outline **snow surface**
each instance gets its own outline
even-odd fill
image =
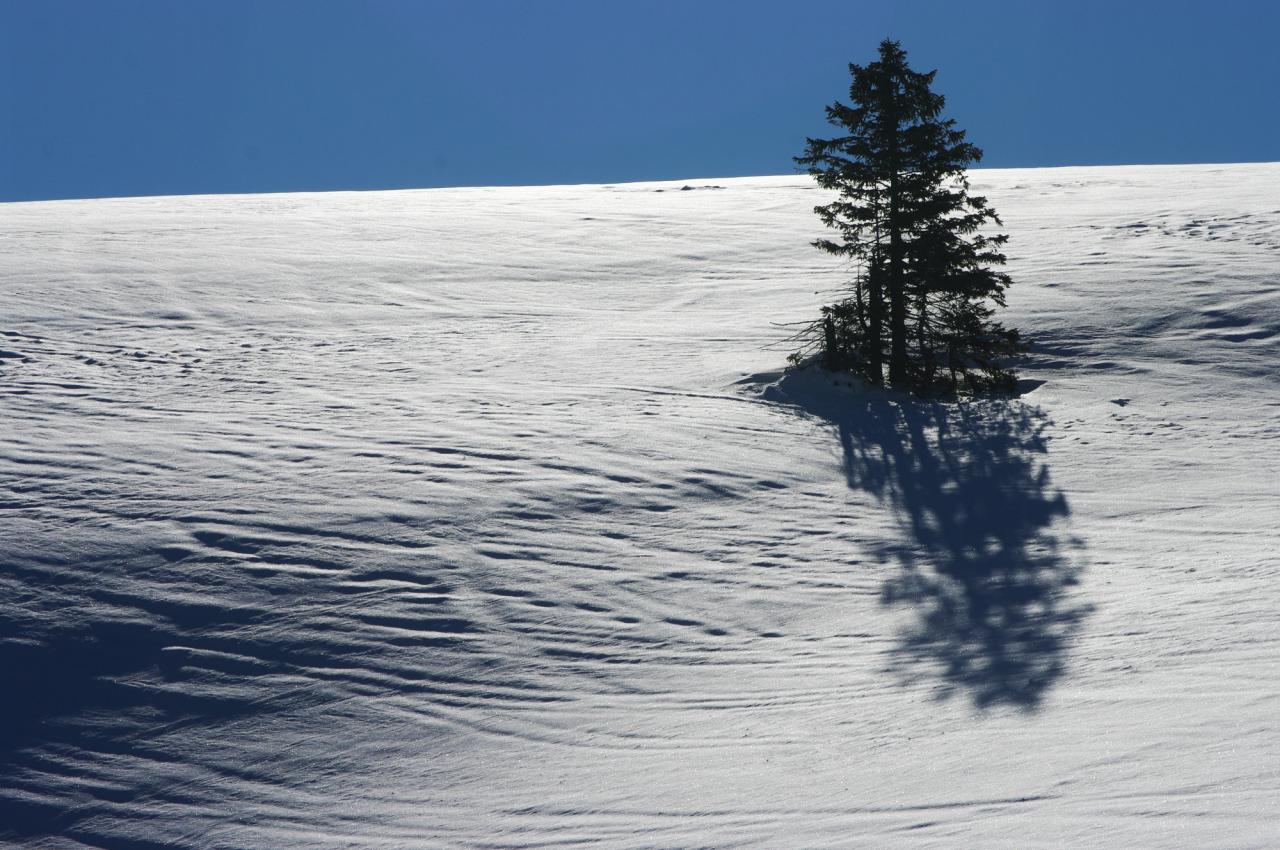
[[[1280,164],[980,171],[972,176],[1005,218],[1015,279],[1007,318],[1037,341],[1021,400],[925,404],[840,385],[814,372],[781,376],[783,322],[810,317],[846,274],[806,243],[822,230],[811,208],[825,197],[803,177],[596,186],[50,202],[0,205],[0,672],[0,844],[21,848],[656,847],[1280,847],[1280,829]]]

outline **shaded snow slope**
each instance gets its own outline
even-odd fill
[[[1280,831],[1280,165],[981,171],[974,174],[1011,232],[1010,321],[1037,340],[1026,378],[1043,383],[1019,400],[934,405],[858,390],[810,372],[781,376],[780,322],[809,317],[844,277],[812,247],[821,193],[801,177],[668,184],[54,202],[0,205],[0,664],[0,845],[25,848],[650,847],[1277,847]]]

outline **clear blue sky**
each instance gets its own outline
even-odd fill
[[[1119,163],[1269,161],[1280,157],[1280,4],[1270,0],[1052,0],[758,2],[747,0],[0,0],[0,200],[126,195],[585,182],[790,173],[805,136],[824,132],[821,107],[847,92],[847,63],[869,61],[880,38],[899,38],[918,69],[938,68],[937,88],[948,97],[948,110],[995,166]]]

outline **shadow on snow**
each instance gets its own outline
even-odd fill
[[[909,683],[931,678],[940,682],[939,699],[967,691],[979,709],[1005,704],[1032,711],[1063,671],[1065,651],[1088,610],[1068,598],[1067,588],[1077,583],[1079,568],[1071,555],[1082,544],[1061,535],[1056,526],[1071,513],[1066,498],[1051,484],[1043,432],[1049,422],[1043,412],[1016,399],[950,402],[924,401],[868,388],[836,388],[830,375],[813,369],[790,373],[765,391],[763,398],[796,406],[835,425],[843,452],[843,468],[849,487],[873,494],[893,511],[902,529],[901,539],[887,544],[885,555],[899,567],[882,585],[883,604],[912,607],[914,614],[892,653],[892,668]]]

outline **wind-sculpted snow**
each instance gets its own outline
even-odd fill
[[[848,273],[811,248],[819,192],[801,177],[666,184],[58,202],[0,206],[0,671],[0,845],[25,848],[558,847],[1274,846],[1280,843],[1280,619],[1280,370],[1280,167],[1260,165],[975,172],[1013,237],[1010,321],[1036,340],[1020,398],[943,404],[853,388],[812,369],[783,375],[785,322],[807,318]]]

